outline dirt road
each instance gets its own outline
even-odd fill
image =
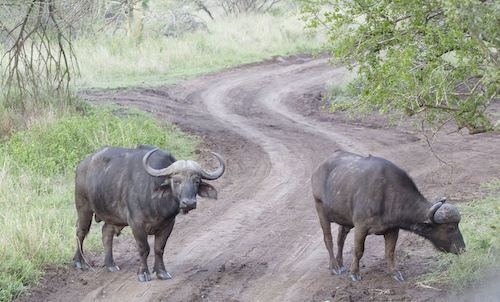
[[[455,168],[440,163],[408,123],[391,128],[384,118],[374,116],[362,121],[345,119],[339,114],[329,114],[323,106],[320,95],[326,83],[344,81],[349,74],[344,68],[328,66],[326,59],[303,56],[283,57],[203,75],[177,84],[160,87],[93,91],[81,94],[92,103],[113,102],[148,110],[177,124],[184,130],[201,134],[205,140],[199,161],[207,168],[214,168],[217,164],[206,150],[219,152],[227,160],[227,171],[221,179],[212,182],[220,193],[217,201],[200,198],[198,208],[187,215],[179,215],[165,252],[165,264],[173,278],[166,281],[137,282],[138,255],[132,238],[115,238],[115,260],[122,270],[111,274],[103,268],[103,255],[89,255],[98,270],[93,272],[49,266],[45,279],[31,295],[17,301],[232,301],[250,302],[257,301],[438,301],[447,299],[447,291],[439,286],[418,286],[419,275],[439,269],[434,262],[436,252],[429,243],[408,232],[402,232],[396,251],[396,262],[406,282],[395,282],[387,273],[382,236],[369,236],[361,266],[362,282],[351,282],[347,273],[333,277],[328,270],[328,258],[310,190],[310,174],[317,164],[336,150],[341,149],[365,155],[371,154],[386,157],[407,171],[414,179],[422,193],[431,200],[446,195],[451,203],[467,202],[479,192],[479,184],[500,176],[500,159],[497,154],[500,138],[497,133],[470,135],[439,135],[434,143],[436,153]],[[348,265],[352,259],[352,234],[346,241],[345,261]]]

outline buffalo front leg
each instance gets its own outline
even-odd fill
[[[384,235],[385,241],[385,252],[388,268],[389,273],[392,275],[395,280],[400,281],[404,281],[404,279],[399,271],[395,268],[394,253],[399,233],[399,229],[394,229],[396,230],[392,230]]]
[[[154,272],[156,272],[158,279],[166,280],[171,278],[171,275],[167,271],[165,267],[163,258],[165,245],[172,231],[175,221],[175,217],[167,226],[166,228],[162,230],[159,234],[156,234],[155,239],[155,245],[154,249],[155,255]]]
[[[333,247],[333,240],[331,232],[331,223],[324,210],[321,200],[316,199],[315,201],[316,207],[324,237],[324,242],[326,247],[328,251],[330,260],[329,267],[331,274],[340,275],[343,270],[339,265],[337,261],[334,256]]]
[[[102,241],[104,246],[105,254],[105,265],[107,268],[107,270],[111,272],[120,270],[119,269],[119,268],[115,263],[113,257],[112,247],[113,245],[113,238],[115,234],[119,234],[119,231],[124,227],[117,227],[113,225],[105,223],[102,228]]]
[[[367,235],[367,231],[361,228],[359,228],[359,229],[355,227],[354,246],[354,256],[352,264],[350,270],[350,279],[353,281],[361,281],[361,278],[359,270],[359,266],[360,260],[364,252],[364,250],[365,240]]]
[[[134,237],[136,241],[139,254],[140,258],[140,264],[137,275],[139,281],[150,281],[151,278],[147,263],[147,258],[149,255],[150,249],[147,238],[148,237],[146,231],[141,227],[133,227],[131,225]]]

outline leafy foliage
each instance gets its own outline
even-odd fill
[[[471,134],[491,130],[491,123],[485,113],[488,106],[497,98],[500,91],[500,62],[498,58],[500,47],[500,5],[499,1],[455,0],[427,0],[423,2],[414,0],[382,1],[356,0],[299,0],[309,28],[324,29],[328,30],[330,50],[337,60],[333,63],[345,62],[348,68],[356,70],[359,76],[350,86],[360,89],[361,94],[346,105],[356,113],[366,113],[377,109],[382,113],[393,112],[420,116],[437,130],[449,121],[454,121],[457,129],[468,128]]]

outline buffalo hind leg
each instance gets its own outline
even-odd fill
[[[104,246],[105,252],[105,265],[110,272],[119,270],[119,268],[114,262],[112,249],[113,243],[113,238],[115,234],[119,234],[123,227],[120,227],[105,223],[101,230],[103,235],[102,240]]]
[[[168,225],[165,229],[163,229],[161,233],[155,235],[155,245],[154,249],[155,255],[154,272],[156,272],[158,279],[166,280],[171,278],[171,275],[167,271],[165,267],[163,258],[165,245],[173,229],[175,221],[175,217]]]
[[[339,275],[342,273],[343,269],[339,265],[334,255],[333,248],[333,241],[331,231],[331,223],[324,210],[321,200],[315,199],[316,207],[324,237],[324,242],[329,254],[330,261],[329,268],[332,274]]]
[[[338,231],[337,242],[337,249],[338,247],[337,256],[337,262],[340,268],[340,269],[342,273],[345,269],[343,263],[343,250],[346,238],[351,228],[345,226],[339,225]]]
[[[367,235],[367,231],[361,228],[359,228],[359,229],[355,227],[354,246],[354,257],[350,270],[350,279],[353,281],[361,281],[361,276],[359,270],[359,264],[360,260],[363,255],[364,251],[365,240]]]
[[[396,230],[392,230],[384,235],[385,241],[385,253],[388,266],[388,270],[395,280],[400,281],[404,281],[404,279],[399,271],[395,268],[394,253],[395,249],[398,238],[399,229],[394,229]]]
[[[92,221],[93,213],[90,209],[82,208],[77,207],[78,213],[78,217],[76,231],[76,236],[78,241],[76,251],[73,259],[76,267],[80,269],[89,269],[91,268],[85,260],[83,256],[83,243],[85,238],[89,232]]]

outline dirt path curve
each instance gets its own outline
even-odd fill
[[[313,58],[304,55],[284,57],[203,75],[177,84],[163,87],[92,91],[82,93],[83,97],[93,103],[114,102],[148,110],[179,125],[184,130],[201,134],[205,140],[204,148],[222,154],[227,162],[227,171],[221,179],[213,182],[219,193],[218,201],[200,199],[198,208],[187,215],[179,216],[165,251],[166,266],[173,278],[167,281],[138,282],[136,278],[138,256],[132,238],[115,238],[115,261],[121,268],[120,272],[110,273],[103,269],[103,255],[88,255],[98,269],[93,272],[49,267],[45,280],[31,296],[50,301],[287,301],[433,301],[446,295],[441,288],[416,286],[419,275],[438,269],[433,262],[435,253],[428,243],[409,233],[403,233],[397,247],[397,263],[406,281],[401,283],[392,280],[386,271],[383,242],[381,236],[369,236],[362,265],[363,282],[351,282],[346,274],[334,277],[328,273],[328,259],[310,190],[310,175],[315,166],[338,148],[364,155],[372,154],[386,157],[408,171],[424,194],[430,199],[447,195],[452,203],[468,200],[478,189],[479,184],[499,175],[500,158],[495,158],[494,151],[500,144],[498,134],[440,136],[435,146],[439,156],[455,165],[453,174],[448,166],[440,164],[409,126],[389,128],[384,120],[376,117],[361,121],[347,121],[322,109],[320,93],[327,82],[343,82],[349,72],[342,67],[332,68],[324,58]],[[199,160],[208,168],[216,166],[208,152],[202,151]],[[352,259],[352,237],[348,236],[344,257],[347,265]],[[26,297],[18,301],[36,301]]]

